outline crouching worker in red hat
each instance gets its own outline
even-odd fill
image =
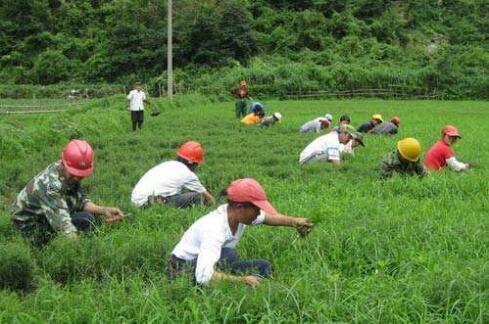
[[[103,221],[110,223],[121,220],[124,216],[120,209],[113,207],[102,207],[91,202],[84,193],[80,184],[81,180],[91,175],[93,171],[93,160],[94,154],[92,148],[85,140],[71,140],[61,153],[61,160],[53,163],[31,180],[27,184],[17,196],[12,216],[13,225],[32,243],[39,246],[46,244],[53,238],[56,233],[61,233],[70,238],[77,238],[79,233],[91,231]],[[101,219],[94,215],[102,215]]]
[[[198,166],[204,162],[204,151],[200,143],[193,141],[188,141],[178,148],[176,160],[163,162],[149,170],[138,182],[132,191],[131,200],[134,205],[138,207],[147,207],[154,203],[167,204],[180,208],[188,207],[199,204],[206,203],[210,205],[214,203],[214,198],[201,183],[195,173]]]
[[[463,171],[468,169],[472,166],[468,163],[464,163],[457,160],[451,146],[453,146],[461,136],[457,128],[451,125],[445,125],[441,132],[441,140],[434,144],[428,151],[425,157],[424,163],[427,169],[434,171],[441,170],[447,166],[451,169],[457,171]]]
[[[262,278],[270,277],[272,272],[270,262],[266,260],[256,260],[244,261],[240,260],[236,247],[247,225],[265,224],[275,226],[288,226],[296,228],[303,237],[309,233],[313,226],[306,218],[297,218],[279,214],[268,201],[265,192],[259,183],[253,179],[247,178],[234,181],[226,190],[228,203],[220,206],[215,210],[204,216],[191,225],[172,252],[168,262],[167,276],[172,280],[180,273],[192,273],[197,284],[207,285],[211,280],[225,280],[244,283],[254,286],[260,284]]]

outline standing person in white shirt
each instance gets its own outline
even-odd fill
[[[340,165],[341,161],[341,153],[347,148],[340,144],[347,144],[351,150],[357,146],[360,145],[364,146],[363,140],[363,136],[350,125],[341,125],[339,129],[317,138],[306,147],[300,154],[299,163],[302,165],[307,163],[323,161],[331,162],[336,165]],[[351,140],[351,144],[348,144]]]
[[[168,262],[167,274],[170,279],[174,279],[179,273],[194,273],[196,283],[206,285],[212,280],[225,280],[245,283],[254,286],[260,284],[262,278],[270,277],[272,272],[270,262],[266,260],[241,261],[235,247],[241,238],[247,225],[264,224],[274,226],[287,226],[296,228],[301,236],[305,237],[311,230],[313,226],[306,218],[297,218],[279,214],[268,201],[264,190],[256,180],[249,178],[234,180],[226,190],[228,203],[220,206],[215,210],[199,219],[190,226],[172,252]]]
[[[131,200],[134,205],[138,207],[147,207],[154,203],[167,204],[172,205],[178,208],[184,208],[199,204],[206,203],[210,205],[214,203],[214,198],[201,183],[199,179],[195,173],[198,166],[204,162],[204,151],[200,143],[193,141],[188,141],[179,147],[176,153],[178,157],[173,161],[166,161],[150,169],[138,182],[134,188],[131,195]]]
[[[138,126],[141,131],[144,120],[144,103],[149,103],[143,90],[142,85],[139,81],[134,84],[134,89],[130,91],[127,97],[129,104],[129,108],[128,108],[131,113],[132,127],[133,131],[137,131],[136,130]]]

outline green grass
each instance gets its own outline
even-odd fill
[[[453,102],[360,100],[328,101],[264,101],[268,112],[281,111],[284,121],[270,130],[241,125],[234,119],[234,103],[214,103],[195,97],[176,99],[175,103],[157,102],[163,113],[157,117],[147,117],[143,131],[133,135],[123,99],[115,96],[107,109],[97,101],[81,111],[68,114],[25,116],[0,116],[0,142],[2,155],[0,169],[0,279],[10,280],[17,273],[19,280],[0,285],[0,322],[259,322],[487,322],[489,318],[489,237],[487,169],[489,157],[485,128],[489,115],[489,103],[474,101]],[[305,241],[290,229],[261,226],[248,229],[238,248],[243,258],[269,258],[273,264],[275,277],[256,289],[227,283],[215,283],[205,289],[193,288],[184,278],[170,285],[164,275],[166,259],[184,231],[192,222],[212,209],[207,207],[179,210],[159,206],[143,211],[135,210],[128,201],[132,187],[149,168],[162,161],[172,159],[177,146],[188,139],[200,140],[206,148],[206,162],[199,170],[199,177],[214,195],[238,177],[254,177],[263,184],[274,206],[284,214],[309,217],[317,226]],[[69,137],[82,136],[96,148],[96,169],[94,175],[83,182],[91,198],[98,203],[119,206],[136,216],[125,222],[101,228],[100,232],[74,243],[60,237],[43,250],[30,249],[10,226],[9,216],[10,201],[32,176],[56,159]],[[302,123],[327,112],[333,113],[336,122],[342,113],[349,113],[355,126],[366,120],[373,113],[382,113],[386,118],[395,114],[401,117],[400,134],[394,137],[366,137],[366,147],[357,150],[355,159],[349,159],[339,168],[324,164],[298,167],[299,152],[314,138],[314,134],[301,135],[296,131]],[[438,139],[440,129],[446,123],[455,123],[464,137],[454,148],[460,160],[478,163],[478,168],[463,174],[441,172],[422,179],[398,177],[383,182],[379,178],[378,166],[382,156],[393,149],[397,140],[409,136],[418,137],[425,150]]]

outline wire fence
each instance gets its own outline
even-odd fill
[[[273,89],[258,85],[249,89],[254,98],[275,98],[292,100],[309,99],[324,99],[331,98],[340,99],[363,98],[407,99],[433,99],[437,100],[450,99],[445,93],[436,89],[428,89],[420,87],[397,85],[390,85],[384,88],[364,88],[332,91],[328,90],[315,90],[299,89],[295,91],[289,91],[281,89],[274,93]],[[0,115],[19,114],[58,113],[80,110],[84,108],[88,105],[100,99],[78,97],[74,98],[64,97],[66,98],[48,99],[0,99]],[[215,86],[209,85],[196,88],[175,88],[176,92],[175,96],[182,96],[188,94],[200,94],[206,96],[217,97],[221,102],[232,98],[228,90],[220,86]],[[167,94],[163,91],[160,95],[164,97]],[[105,103],[104,107],[109,104]]]
[[[0,114],[21,114],[44,113],[53,113],[71,111],[82,109],[87,105],[93,102],[96,99],[78,99],[74,100],[68,99],[21,99],[11,100],[5,99],[7,100],[0,100]]]

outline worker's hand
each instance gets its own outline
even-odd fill
[[[121,220],[124,218],[124,214],[122,212],[119,208],[111,207],[106,207],[104,208],[105,210],[104,214],[105,218],[105,222],[110,224]]]
[[[253,275],[248,275],[250,276],[245,276],[244,279],[245,283],[251,286],[255,287],[260,285],[261,283],[261,278]]]
[[[294,227],[302,238],[306,237],[312,230],[314,226],[315,225],[311,223],[306,219],[308,218],[295,218],[295,222]]]
[[[76,232],[72,232],[65,235],[65,236],[70,239],[77,239],[79,236]]]
[[[475,163],[471,162],[467,162],[466,164],[465,162],[466,168],[467,169],[471,169],[477,166]]]

